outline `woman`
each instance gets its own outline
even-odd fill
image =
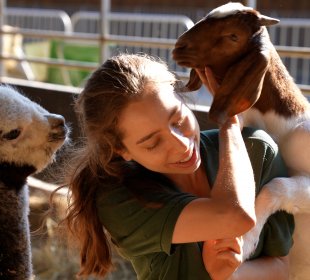
[[[242,235],[255,225],[254,199],[255,193],[255,181],[257,190],[273,177],[286,175],[284,166],[270,137],[261,131],[243,129],[243,141],[238,117],[233,117],[217,130],[201,132],[195,117],[176,92],[177,80],[164,63],[142,55],[121,54],[108,60],[91,75],[77,101],[76,106],[86,138],[85,146],[73,160],[68,185],[71,192],[70,205],[66,219],[70,230],[78,239],[81,245],[81,276],[92,274],[104,276],[109,270],[111,265],[109,238],[123,257],[131,261],[139,279],[286,279],[288,270],[287,255],[292,242],[293,221],[291,216],[281,212],[277,213],[270,218],[264,229],[253,260],[242,263]],[[211,74],[207,77],[200,73],[207,86],[210,77],[210,86],[214,85]]]

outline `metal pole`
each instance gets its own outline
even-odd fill
[[[5,21],[5,16],[6,0],[0,0],[0,27],[2,31]],[[0,53],[2,56],[3,52],[4,36],[4,35],[1,30],[0,37]],[[4,73],[4,61],[2,60],[0,60],[0,77],[2,77]]]
[[[100,21],[101,25],[100,27],[101,33],[101,37],[100,46],[101,54],[100,52],[101,63],[105,61],[108,57],[108,46],[106,40],[109,34],[110,25],[109,27],[110,20],[109,16],[111,12],[111,4],[110,0],[101,0],[101,14]]]
[[[251,7],[255,9],[257,8],[257,3],[256,2],[258,1],[254,0],[246,0],[245,3],[245,5]]]

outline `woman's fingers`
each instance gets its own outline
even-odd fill
[[[215,96],[217,92],[220,85],[219,84],[215,78],[212,72],[212,71],[209,67],[205,67],[205,69],[195,69],[196,72],[202,82],[212,95]],[[225,120],[226,121],[226,125],[236,124],[239,125],[240,129],[244,128],[243,127],[243,120],[240,115],[238,120],[238,118],[237,116],[233,116]],[[223,126],[223,123],[220,125]]]
[[[203,251],[202,250],[203,261],[206,269],[209,273],[212,279],[230,279],[231,275],[235,272],[242,262],[242,253],[238,253],[243,251],[241,248],[242,244],[242,238],[232,238],[230,239],[212,240],[208,240],[204,242]]]
[[[242,255],[229,250],[227,251],[220,252],[217,254],[217,258],[229,263],[232,267],[236,267],[237,268],[242,262]]]
[[[214,249],[218,251],[228,251],[226,250],[232,251],[238,254],[241,254],[242,251],[243,241],[242,237],[237,237],[239,238],[234,238],[215,240],[214,243]]]
[[[214,245],[214,249],[217,250],[217,255],[216,253],[217,258],[227,262],[233,267],[238,267],[242,262],[242,251],[243,241],[242,237],[238,238],[226,239],[216,240]]]

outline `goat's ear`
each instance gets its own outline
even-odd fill
[[[195,91],[199,89],[202,85],[202,83],[198,75],[195,70],[196,69],[192,69],[190,72],[190,77],[188,83],[186,84],[186,88],[190,91]]]
[[[280,20],[279,20],[275,18],[270,17],[263,15],[259,15],[258,18],[259,18],[260,26],[268,26],[273,25],[279,23]]]
[[[245,111],[255,104],[260,96],[266,71],[269,64],[270,58],[269,52],[260,51],[255,48],[253,48],[248,55],[230,68],[226,74],[220,86],[216,91],[209,113],[209,118],[219,124],[223,124],[227,119],[227,118]]]

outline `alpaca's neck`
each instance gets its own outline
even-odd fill
[[[12,189],[16,189],[16,191],[19,191],[25,183],[28,176],[36,171],[36,170],[33,166],[27,165],[17,165],[13,163],[1,162],[0,163],[0,181],[8,188]]]
[[[292,78],[286,69],[279,56],[274,49],[271,57],[270,64],[265,77],[261,95],[258,101],[252,106],[263,114],[273,111],[277,114],[285,118],[289,118],[303,114],[309,108],[309,104],[307,100],[303,95],[300,90],[294,82]]]

